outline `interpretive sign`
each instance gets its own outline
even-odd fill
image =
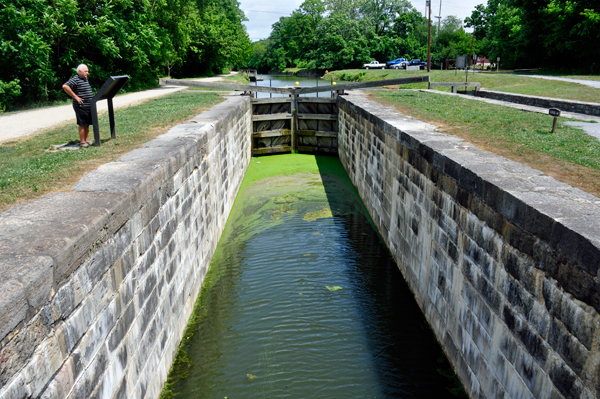
[[[114,117],[114,113],[112,99],[122,87],[126,84],[130,77],[127,75],[122,75],[118,76],[110,76],[98,91],[91,101],[91,110],[94,135],[94,146],[101,146],[98,120],[97,107],[96,103],[101,100],[107,100],[108,111],[109,115],[109,121],[111,133],[111,138],[115,139],[116,135]]]
[[[457,56],[456,61],[456,68],[459,69],[465,69],[467,65],[467,56]]]

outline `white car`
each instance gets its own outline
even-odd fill
[[[387,64],[381,64],[377,61],[371,61],[370,63],[366,64],[363,65],[363,68],[368,70],[369,69],[384,69],[386,65]]]

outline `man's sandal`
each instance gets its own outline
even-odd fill
[[[89,145],[88,146],[87,142],[83,142],[81,143],[80,144],[80,148],[87,148]]]

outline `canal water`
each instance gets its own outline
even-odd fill
[[[458,382],[390,254],[378,235],[360,199],[337,158],[291,154],[252,158],[250,165],[212,262],[180,350],[162,397],[230,399],[241,398],[452,398],[465,394]]]
[[[262,78],[262,81],[252,82],[248,83],[252,86],[254,85],[270,87],[294,87],[296,82],[298,82],[300,87],[310,87],[331,85],[331,81],[314,78],[304,78],[288,75],[258,75],[258,78]],[[281,97],[288,97],[288,95],[273,93],[257,93],[258,98]],[[307,97],[319,97],[330,98],[331,96],[330,92],[322,92],[320,93],[314,93],[301,95],[301,97],[309,96]]]

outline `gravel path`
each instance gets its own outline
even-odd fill
[[[37,109],[0,115],[0,143],[6,141],[28,136],[38,134],[51,127],[71,121],[73,125],[74,138],[77,134],[75,116],[72,105],[61,106]],[[173,93],[185,89],[185,87],[177,86],[164,86],[159,88],[118,96],[113,99],[113,107],[116,109],[138,103],[145,100]],[[97,103],[98,113],[107,109],[107,102],[104,100]],[[224,75],[214,77],[198,79],[204,81],[220,81]]]

